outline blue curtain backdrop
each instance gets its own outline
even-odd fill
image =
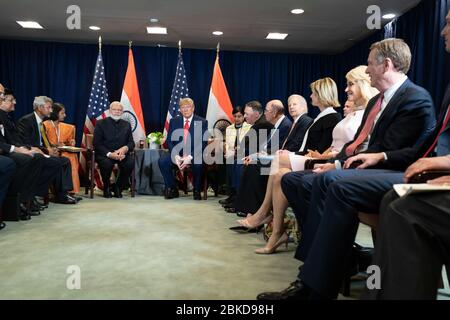
[[[14,90],[18,102],[15,114],[16,119],[31,111],[34,97],[38,95],[46,95],[66,105],[67,122],[76,124],[80,141],[98,49],[98,45],[6,40],[0,41],[0,82]],[[300,93],[309,101],[310,92],[308,84],[317,79],[328,75],[337,81],[342,104],[345,98],[345,74],[352,68],[366,62],[370,44],[384,38],[384,30],[379,30],[341,54],[333,55],[257,53],[222,51],[220,55],[221,68],[233,105],[242,105],[251,100],[258,100],[264,103],[272,99],[286,100],[291,93]],[[413,59],[409,78],[428,89],[434,98],[439,106],[446,86],[449,81],[449,55],[445,54],[444,45],[440,32],[444,25],[447,12],[450,8],[450,0],[424,0],[418,6],[394,21],[392,27],[397,37],[405,39],[412,49]],[[177,60],[178,48],[137,47],[133,48],[143,110],[147,132],[162,130],[172,89]],[[196,103],[196,113],[205,117],[216,51],[212,50],[182,49],[190,94]],[[120,100],[127,64],[127,46],[103,45],[102,49],[110,101]],[[319,112],[310,106],[310,113],[313,117]]]

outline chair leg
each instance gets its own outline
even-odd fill
[[[93,199],[94,197],[94,189],[95,171],[95,151],[92,150],[91,154],[90,173],[90,198]]]
[[[208,182],[208,173],[206,169],[204,174],[203,189],[204,187],[203,191],[204,195],[203,196],[203,200],[207,200]]]
[[[131,175],[131,197],[134,198],[135,196],[135,171],[133,168]]]

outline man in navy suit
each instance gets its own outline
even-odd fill
[[[313,171],[287,174],[282,181],[282,189],[293,208],[302,229],[302,239],[294,257],[304,262],[297,279],[286,289],[280,292],[269,292],[258,295],[258,299],[288,299],[335,298],[343,278],[347,270],[358,225],[358,211],[377,213],[379,204],[384,193],[390,189],[393,183],[402,182],[402,173],[388,169],[404,170],[408,164],[412,163],[422,151],[435,126],[433,104],[427,91],[408,80],[406,76],[410,65],[411,55],[409,48],[401,39],[387,39],[372,45],[368,60],[367,72],[371,78],[372,85],[381,92],[369,102],[361,125],[356,134],[355,139],[344,146],[341,153],[331,162],[321,166]],[[347,169],[356,161],[361,161],[359,169],[370,167],[380,169],[356,170]],[[335,170],[338,166],[349,170]]]
[[[291,120],[285,116],[285,109],[282,102],[279,100],[270,100],[266,105],[264,112],[265,117],[267,121],[271,123],[275,127],[270,131],[270,135],[262,151],[269,154],[273,154],[280,149],[284,141],[288,135],[292,124]]]
[[[413,194],[400,198],[394,191],[390,191],[383,199],[380,209],[380,216],[373,264],[380,267],[381,288],[370,290],[365,298],[378,299],[417,299],[421,300],[436,299],[438,282],[441,277],[442,265],[446,264],[448,274],[450,261],[450,239],[449,235],[450,223],[450,191]],[[415,174],[427,170],[450,170],[450,85],[442,104],[439,121],[437,128],[438,140],[433,136],[429,141],[431,145],[426,152],[436,145],[437,157],[421,158],[408,168],[403,176],[406,182]],[[445,39],[445,49],[450,54],[450,10],[446,18],[446,24],[441,34]],[[444,176],[427,182],[438,185],[450,185],[450,176]]]
[[[170,155],[160,158],[158,162],[166,186],[165,193],[165,198],[170,199],[178,197],[179,193],[176,184],[173,169],[177,168],[182,172],[189,166],[191,166],[193,175],[194,200],[201,200],[201,196],[200,192],[201,188],[203,172],[203,152],[207,144],[207,138],[208,121],[194,114],[195,107],[193,99],[185,98],[179,102],[181,116],[172,118],[169,124],[169,128],[166,142],[169,148]]]

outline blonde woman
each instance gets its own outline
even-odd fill
[[[291,157],[293,162],[292,167],[303,171],[304,158],[316,158],[329,159],[335,156],[347,142],[352,140],[361,122],[367,102],[379,92],[370,85],[370,79],[365,72],[367,66],[359,66],[348,72],[346,76],[347,86],[345,90],[348,99],[354,106],[345,118],[337,124],[333,131],[333,141],[328,151],[324,152],[309,152],[306,157],[296,155]],[[288,236],[284,230],[284,214],[287,207],[288,203],[279,185],[276,193],[272,192],[271,202],[273,209],[273,232],[265,247],[256,250],[255,253],[268,254],[275,252],[276,248],[282,244],[288,242]],[[257,213],[241,222],[244,225],[251,228],[260,225],[262,220],[265,223],[270,215],[270,210],[262,206]],[[280,172],[272,179],[280,184],[281,179]]]
[[[292,152],[285,150],[278,151],[276,156],[272,162],[271,171],[267,185],[265,198],[260,208],[254,216],[237,222],[250,229],[258,227],[271,219],[270,212],[272,208],[272,199],[278,199],[282,196],[284,198],[280,185],[281,177],[285,174],[293,170],[297,166],[295,162],[297,157],[301,157],[300,154],[306,154],[307,150],[312,149],[322,153],[331,145],[332,139],[332,132],[337,123],[340,121],[341,117],[334,109],[334,107],[340,107],[337,95],[337,88],[335,82],[330,78],[324,78],[311,83],[310,87],[312,92],[311,96],[311,101],[312,105],[318,108],[320,112],[304,135],[303,142],[298,152]],[[287,203],[286,199],[282,200]]]

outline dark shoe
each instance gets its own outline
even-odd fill
[[[31,216],[29,214],[23,213],[20,215],[20,220],[27,221],[25,220],[30,220],[31,218]]]
[[[71,195],[69,196],[73,198],[78,202],[82,200],[83,200],[83,198],[74,193],[68,194]]]
[[[76,200],[68,195],[66,195],[56,198],[55,202],[57,203],[64,204],[75,204],[77,203]]]
[[[115,184],[114,191],[114,197],[117,198],[123,198],[123,197],[122,193],[121,188],[116,185]]]
[[[36,208],[31,205],[29,210],[28,208],[27,210],[27,206],[23,204],[21,204],[19,205],[21,213],[21,214],[27,216],[36,216],[40,215],[40,211],[36,209]]]
[[[217,201],[219,202],[219,204],[223,205],[227,205],[231,204],[235,201],[235,197],[233,196],[229,196],[228,198]]]
[[[170,199],[177,198],[179,197],[179,193],[178,189],[176,189],[166,188],[164,193],[165,197],[165,199]]]
[[[103,194],[104,198],[112,198],[112,193],[111,195],[110,188],[105,186],[104,185]]]
[[[241,233],[257,233],[265,226],[261,225],[256,228],[248,228],[244,226],[240,226],[230,227],[229,229],[236,232]]]
[[[193,196],[194,200],[202,200],[202,197],[200,192],[198,191],[194,191],[194,192]]]
[[[44,209],[49,206],[46,206],[40,205],[35,199],[33,201],[32,199],[31,206],[31,211],[40,211],[44,210]]]
[[[46,208],[48,208],[48,205],[43,202],[43,200],[41,201],[35,197],[33,200],[36,204],[37,202],[37,204],[45,209]]]
[[[225,208],[225,211],[229,213],[236,213],[237,212],[236,208],[232,207],[228,207],[230,208]]]
[[[309,298],[311,291],[306,287],[304,285],[300,280],[297,280],[291,283],[289,287],[280,292],[266,292],[262,293],[257,296],[257,300],[306,300]]]
[[[239,218],[240,217],[246,218],[247,217],[247,213],[242,212],[238,211],[237,210],[236,214]]]
[[[7,225],[3,222],[1,222],[0,225],[0,230],[5,228],[6,226]]]

